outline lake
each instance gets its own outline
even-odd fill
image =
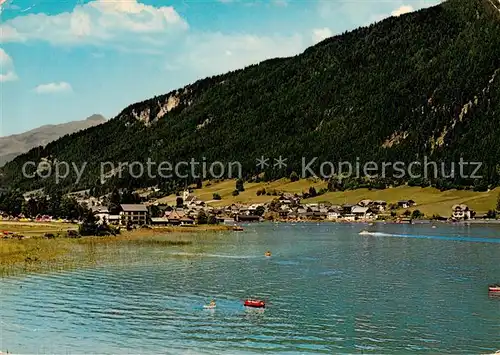
[[[264,223],[244,225],[245,231],[222,233],[195,245],[179,247],[143,247],[121,251],[121,262],[109,262],[77,270],[19,275],[1,279],[0,292],[0,350],[17,354],[32,353],[76,354],[80,353],[205,354],[287,353],[292,354],[323,353],[490,353],[500,349],[500,298],[488,294],[487,284],[500,281],[500,230],[498,226],[456,225],[439,224],[434,230],[430,225],[367,225],[316,223],[278,224]],[[248,297],[264,298],[269,304],[265,310],[245,310],[241,301]],[[215,310],[202,309],[213,297],[218,302]],[[363,228],[375,233],[369,235],[358,235]],[[266,250],[272,250],[272,258],[263,257]]]

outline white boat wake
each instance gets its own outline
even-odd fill
[[[454,241],[471,242],[494,243],[500,243],[500,239],[492,238],[477,237],[463,236],[444,236],[422,235],[396,234],[378,232],[361,231],[359,234],[362,235],[367,235],[377,237],[386,237],[405,238],[422,239],[441,240]]]
[[[174,252],[176,253],[170,253],[170,255],[178,256],[199,257],[221,258],[238,259],[250,259],[259,257],[257,256],[233,255],[216,254],[202,253],[177,252]]]

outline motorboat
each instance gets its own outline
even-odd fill
[[[271,257],[271,255],[272,255],[270,251],[266,251],[265,256],[267,257]]]
[[[234,226],[233,229],[233,231],[243,231],[244,229],[240,226]]]
[[[488,288],[489,292],[499,292],[500,294],[500,284],[491,284],[493,285],[489,285]]]
[[[364,230],[360,232],[359,231],[359,235],[370,235],[372,234],[368,231]]]
[[[244,305],[245,307],[260,308],[265,308],[265,301],[261,300],[252,299],[248,299],[244,301]]]

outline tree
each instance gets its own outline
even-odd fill
[[[208,220],[206,213],[202,210],[200,210],[197,216],[197,223],[201,225],[202,224],[207,224]]]
[[[500,211],[500,193],[497,198],[496,210],[499,211]]]
[[[318,195],[317,194],[316,190],[312,185],[309,189],[309,195],[310,197],[314,197]]]
[[[238,179],[236,182],[236,190],[240,192],[244,191],[244,184],[242,179]]]
[[[197,179],[196,182],[196,187],[197,189],[201,189],[202,187],[202,181],[201,179]]]
[[[294,182],[299,180],[299,178],[298,174],[294,171],[290,174],[290,178],[291,182]]]
[[[422,213],[418,210],[414,210],[411,215],[412,219],[416,219],[423,218],[424,214]]]
[[[157,218],[155,217],[160,217],[161,213],[161,212],[160,208],[156,205],[152,205],[151,207],[150,205],[150,211],[151,217]]]
[[[217,219],[215,215],[211,214],[208,218],[207,223],[211,225],[213,225],[218,224],[218,223]]]
[[[213,193],[213,200],[221,200],[221,196],[217,193]]]
[[[184,201],[182,197],[177,197],[176,200],[176,207],[180,208],[183,207],[184,203]]]
[[[262,206],[258,206],[256,209],[256,215],[260,216],[264,216],[263,215],[265,212],[265,208]]]
[[[257,196],[266,195],[266,191],[265,188],[263,188],[258,190],[257,189],[256,194]]]
[[[98,227],[96,218],[92,211],[88,210],[86,213],[82,223],[79,227],[79,234],[83,236],[92,236],[97,234],[97,227]]]
[[[232,196],[238,196],[239,195],[239,191],[238,190],[234,190],[232,193]]]
[[[280,199],[274,199],[269,205],[268,209],[271,211],[276,212],[278,212],[280,209],[281,204],[279,200]]]
[[[411,215],[412,213],[408,210],[407,210],[402,214],[406,217],[412,216]]]
[[[32,198],[30,198],[25,204],[23,207],[23,213],[27,216],[33,218],[40,214],[40,210],[38,201]]]
[[[119,191],[115,188],[110,195],[108,207],[110,214],[117,215],[120,211],[121,196],[119,192]]]
[[[497,212],[493,210],[489,210],[486,215],[487,218],[490,219],[496,219],[497,213]]]

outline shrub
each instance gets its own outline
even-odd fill
[[[221,200],[221,196],[217,193],[213,193],[213,200]]]
[[[201,225],[202,224],[207,224],[208,220],[206,213],[202,210],[200,210],[197,216],[197,223]]]
[[[236,182],[236,190],[239,191],[244,191],[243,180],[239,179]]]

